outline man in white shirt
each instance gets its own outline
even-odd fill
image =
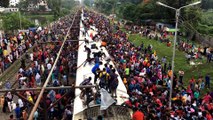
[[[30,60],[33,61],[33,53],[30,53]]]
[[[23,110],[24,104],[23,102],[19,97],[18,102],[19,106],[21,109],[22,110]]]
[[[40,86],[41,84],[41,77],[39,73],[37,73],[35,77],[36,82],[37,86]]]
[[[24,72],[23,68],[20,68],[19,71],[20,73]]]
[[[49,62],[47,65],[47,69],[50,70],[51,70],[52,66]]]
[[[38,61],[34,61],[36,68],[38,65]]]

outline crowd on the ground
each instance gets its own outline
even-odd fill
[[[132,109],[133,109],[133,120],[154,119],[175,119],[173,120],[185,119],[189,120],[204,119],[211,120],[213,111],[213,91],[207,92],[201,99],[200,92],[206,87],[211,88],[210,83],[210,75],[201,75],[197,80],[192,75],[192,77],[187,88],[182,87],[184,79],[184,70],[174,74],[172,101],[172,107],[170,111],[169,106],[169,90],[171,86],[171,79],[172,75],[171,66],[165,58],[159,59],[157,56],[157,52],[153,50],[152,46],[144,46],[142,43],[138,48],[129,42],[126,33],[118,29],[114,33],[109,20],[100,15],[88,11],[83,15],[88,17],[89,19],[84,21],[84,27],[89,29],[92,24],[98,29],[97,34],[94,36],[90,35],[94,41],[102,39],[103,47],[106,47],[112,58],[111,59],[115,64],[116,68],[114,68],[108,63],[105,64],[103,69],[98,68],[102,64],[101,60],[106,59],[101,51],[94,53],[94,66],[91,70],[95,77],[95,83],[99,85],[100,88],[104,88],[110,92],[115,99],[120,96],[115,95],[118,84],[117,75],[114,70],[117,70],[122,78],[130,97],[123,105]],[[41,86],[51,69],[58,52],[62,40],[69,28],[72,22],[73,16],[61,19],[57,24],[52,27],[52,31],[48,30],[47,34],[41,34],[42,40],[45,41],[51,40],[52,41],[58,41],[59,45],[55,44],[43,45],[36,43],[35,47],[32,53],[28,53],[26,57],[28,57],[30,65],[27,67],[25,59],[21,60],[21,65],[17,79],[20,88],[31,88]],[[71,72],[75,72],[77,67],[76,63],[78,42],[66,42],[63,50],[49,82],[48,86],[62,86],[70,84],[68,79]],[[71,119],[72,113],[72,99],[68,99],[68,96],[63,98],[54,108],[52,104],[67,92],[71,98],[74,98],[74,90],[58,89],[60,90],[51,90],[44,94],[39,107],[49,107],[48,114],[48,119]],[[15,110],[15,116],[19,119],[27,119],[27,112],[30,108],[30,104],[19,97]],[[33,103],[35,102],[37,93],[32,91],[26,91],[21,93],[27,100]],[[3,110],[5,113],[8,106],[11,111],[10,105],[13,100],[13,96],[9,91],[5,97],[5,101],[3,106]],[[90,98],[91,89],[81,89],[85,92],[81,93],[82,99],[86,94],[86,98]],[[78,39],[79,28],[74,34],[69,34],[68,39]],[[42,116],[42,112],[38,109],[34,115],[34,119],[38,119]],[[96,104],[100,104],[100,95],[96,94],[94,97]],[[80,84],[85,85],[90,84],[91,78],[89,77]],[[88,54],[92,54],[90,50],[85,45],[85,50]],[[90,55],[87,56],[87,61],[90,62]],[[85,106],[87,105],[90,100],[86,100]],[[102,120],[100,115],[97,120]],[[31,34],[35,37],[35,32]],[[10,84],[6,87],[10,88]]]
[[[92,38],[94,39],[97,38],[102,41],[106,43],[106,47],[114,62],[116,66],[117,70],[121,76],[130,96],[128,101],[123,104],[125,106],[133,109],[133,120],[141,120],[145,119],[149,120],[160,119],[171,119],[178,120],[182,119],[193,120],[201,119],[212,120],[213,106],[213,91],[208,91],[202,98],[200,94],[204,87],[211,88],[210,83],[210,75],[200,75],[198,79],[193,77],[189,80],[187,89],[183,87],[183,82],[188,81],[184,79],[184,71],[179,70],[179,73],[174,73],[173,80],[172,106],[170,110],[169,105],[169,90],[171,86],[171,81],[172,73],[171,66],[168,62],[165,57],[159,59],[156,51],[154,51],[151,45],[147,46],[141,45],[137,47],[129,41],[126,33],[118,29],[114,33],[109,21],[109,20],[100,15],[89,12],[88,14],[89,18],[88,23],[90,25],[94,25],[98,30],[98,34]],[[112,87],[111,84],[106,85],[106,83],[112,82],[110,78],[113,75],[110,75],[112,69],[110,69],[109,64],[106,64],[106,67],[102,70],[99,69],[100,63],[98,58],[95,62],[95,65],[92,69],[93,74],[94,72],[95,80],[98,78],[100,79],[99,86],[106,89]],[[105,73],[109,73],[104,76],[108,78],[102,79],[101,74]],[[116,86],[115,89],[116,92]]]
[[[174,32],[168,32],[166,28],[166,27],[160,29],[155,27],[156,26],[147,26],[129,25],[125,25],[125,30],[129,31],[132,34],[140,34],[144,37],[151,39],[159,40],[161,42],[165,42],[168,47],[170,47],[172,43],[171,42],[169,38],[172,37],[174,37]],[[176,46],[177,44],[178,49],[187,53],[186,56],[186,57],[188,60],[188,61],[200,58],[201,60],[203,55],[204,56],[207,57],[207,62],[210,63],[213,59],[213,50],[212,48],[207,46],[206,47],[200,46],[202,45],[197,45],[188,41],[184,40],[182,40],[178,38],[177,42]]]
[[[35,41],[37,41],[40,37],[39,31],[35,32],[37,31],[30,30],[32,31],[28,30],[31,32],[20,32],[16,35],[7,34],[3,34],[3,36],[0,42],[0,75],[16,61],[16,60],[20,58],[20,56],[24,53],[30,48],[34,45]]]
[[[54,63],[58,54],[59,49],[61,48],[62,42],[68,33],[67,40],[76,40],[78,39],[80,26],[79,25],[79,13],[75,19],[74,25],[79,27],[76,27],[70,28],[71,25],[74,18],[74,14],[62,18],[58,21],[49,29],[44,29],[40,31],[38,38],[34,36],[38,36],[37,32],[30,32],[31,37],[37,39],[30,39],[34,41],[31,47],[33,46],[33,51],[25,55],[26,59],[21,59],[21,65],[16,79],[18,84],[18,88],[21,89],[33,88],[42,87],[50,72],[52,68],[53,69],[50,80],[47,86],[50,87],[55,87],[71,85],[70,79],[75,73],[77,66],[76,62],[77,58],[77,54],[78,42],[69,41],[65,43],[56,66],[53,68]],[[56,90],[49,90],[45,92],[41,100],[40,105],[41,108],[48,107],[48,119],[61,119],[63,118],[68,120],[72,114],[72,107],[74,95],[74,89],[65,89],[61,88]],[[16,119],[20,119],[27,120],[29,111],[32,109],[32,105],[36,102],[39,92],[26,90],[18,93],[22,96],[27,99],[18,98],[18,103],[14,103],[13,96],[9,91],[4,98],[3,112],[7,112],[9,109],[9,112],[15,111],[15,115]],[[44,119],[44,112],[38,108],[34,115],[34,120]],[[12,89],[9,82],[5,84],[6,89]],[[59,98],[63,99],[55,105],[53,105]],[[30,40],[25,40],[24,44],[28,44],[26,42]],[[64,94],[66,96],[61,98]],[[68,34],[69,28],[70,32]],[[32,104],[28,103],[31,102]]]

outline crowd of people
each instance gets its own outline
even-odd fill
[[[123,83],[125,84],[129,94],[130,98],[123,105],[127,107],[132,108],[134,112],[133,117],[134,120],[141,120],[144,115],[146,119],[150,120],[157,119],[171,119],[178,120],[183,119],[192,120],[201,119],[212,120],[213,100],[213,91],[208,92],[201,98],[200,93],[204,86],[210,88],[210,75],[201,75],[197,80],[192,76],[192,80],[189,80],[189,84],[187,88],[183,88],[183,82],[188,80],[184,80],[184,73],[181,69],[179,73],[174,73],[173,84],[172,103],[171,110],[169,107],[169,90],[171,86],[171,80],[172,74],[171,65],[167,63],[166,58],[159,59],[157,56],[157,52],[152,50],[152,46],[144,46],[143,44],[137,47],[129,41],[126,33],[118,29],[113,33],[113,27],[110,26],[109,20],[100,15],[89,12],[90,24],[95,26],[98,30],[97,35],[99,39],[107,43],[106,47],[113,60],[120,75],[123,79]],[[94,74],[96,79],[99,73],[103,73],[107,71],[109,64],[102,70],[98,69],[100,64],[101,63],[96,63],[92,70]],[[99,76],[100,82],[99,83],[100,87],[102,87],[102,81]],[[112,81],[109,79],[104,79],[109,83]],[[103,86],[107,89],[107,86]]]
[[[140,34],[145,37],[151,39],[155,39],[160,41],[161,42],[165,42],[168,47],[172,46],[171,45],[171,41],[169,39],[170,36],[174,36],[175,35],[171,32],[166,31],[166,27],[159,29],[158,29],[154,26],[147,26],[129,25],[125,25],[125,28],[128,32],[129,30],[131,34]],[[178,38],[177,42],[177,46],[179,50],[184,51],[186,54],[186,58],[188,59],[188,63],[190,60],[201,59],[203,58],[203,56],[207,57],[207,62],[210,63],[213,59],[213,49],[210,47],[204,47],[200,45],[197,45],[188,41],[182,40]]]
[[[115,99],[120,96],[116,96],[116,90],[119,83],[117,79],[118,75],[114,72],[117,70],[123,80],[129,95],[129,100],[122,105],[133,110],[133,120],[141,120],[145,119],[149,120],[158,119],[172,119],[176,120],[183,119],[192,120],[201,119],[212,120],[213,106],[213,91],[208,92],[202,97],[200,97],[200,92],[204,87],[208,87],[210,90],[210,75],[202,76],[202,75],[196,80],[192,75],[192,77],[187,88],[182,87],[184,79],[184,72],[174,73],[173,80],[172,109],[169,108],[169,90],[171,86],[171,80],[172,74],[171,65],[167,63],[166,58],[159,59],[156,51],[154,51],[151,45],[147,46],[141,45],[137,47],[128,40],[127,34],[119,29],[115,30],[110,24],[110,20],[101,15],[89,11],[85,11],[84,16],[89,18],[83,21],[85,29],[85,35],[87,34],[87,30],[91,29],[90,26],[95,26],[98,30],[95,36],[89,35],[95,41],[102,40],[102,47],[106,47],[111,57],[112,58],[106,58],[102,51],[92,54],[89,47],[85,46],[85,51],[88,55],[87,60],[89,63],[94,61],[94,67],[90,70],[94,75],[94,84],[98,84],[100,88],[106,89],[113,97]],[[71,16],[62,18],[59,22],[52,26],[51,30],[41,30],[39,34],[36,32],[30,32],[31,37],[25,40],[25,47],[28,48],[33,45],[35,46],[33,52],[26,55],[29,60],[30,65],[27,67],[25,59],[21,60],[21,65],[17,79],[20,88],[34,88],[42,85],[51,69],[55,60],[64,36],[65,36],[72,22],[74,16],[72,14]],[[72,115],[72,107],[74,95],[74,89],[68,90],[61,89],[57,90],[50,90],[44,94],[39,107],[49,107],[48,114],[48,119],[71,119]],[[70,85],[69,80],[70,74],[76,71],[77,67],[76,61],[77,57],[78,42],[66,42],[59,59],[54,69],[48,86],[63,86]],[[15,115],[17,119],[27,119],[27,112],[30,108],[30,104],[23,99],[19,98],[15,110]],[[9,91],[5,97],[3,108],[3,112],[6,112],[8,107],[12,112],[13,96]],[[34,103],[37,98],[37,92],[33,91],[24,91],[20,93],[29,101]],[[78,40],[80,27],[70,32],[67,39],[71,39]],[[103,59],[114,61],[115,68],[108,63],[104,64],[104,68],[100,70],[101,60]],[[90,98],[92,92],[91,89],[82,89],[81,97],[88,96],[85,98]],[[42,117],[42,112],[38,108],[33,117],[37,120]],[[54,41],[60,44],[42,44],[35,42],[39,39],[45,42],[46,41]],[[95,94],[93,100],[95,100],[96,104],[100,104],[100,94]],[[53,106],[53,103],[68,92],[68,96],[63,98],[57,105]],[[81,85],[86,85],[91,84],[91,76],[82,82]],[[88,105],[91,100],[86,100],[85,105]],[[91,62],[90,54],[95,55]],[[98,116],[98,120],[103,120],[102,116]],[[79,26],[80,18],[76,24]],[[2,49],[6,50],[6,46]],[[80,16],[80,12],[77,14]]]
[[[106,22],[104,17],[99,18],[99,17],[95,15],[95,13],[86,11],[88,12],[83,13],[85,19],[82,20],[83,28],[84,26],[84,31],[82,31],[83,35],[83,38],[84,36],[86,41],[85,42],[84,51],[87,52],[87,56],[86,61],[82,65],[86,66],[87,64],[94,65],[91,70],[91,71],[94,76],[94,81],[92,84],[92,78],[91,76],[83,80],[80,84],[81,86],[84,85],[90,85],[95,84],[99,86],[97,89],[99,89],[94,91],[93,88],[82,88],[80,97],[83,101],[84,105],[88,106],[89,107],[90,102],[94,101],[94,104],[100,104],[101,98],[99,90],[102,88],[106,89],[108,92],[112,93],[112,97],[117,98],[116,89],[118,85],[118,76],[116,73],[116,69],[110,64],[110,58],[107,58],[106,54],[104,52],[102,47],[106,45],[104,39],[102,42],[101,46],[96,46],[96,44],[91,44],[93,45],[88,44],[89,42],[90,41],[85,38],[87,38],[86,36],[89,36],[94,42],[98,42],[104,37],[99,35],[103,35],[105,34],[105,39],[109,36],[101,31],[99,32],[101,33],[93,36],[93,33],[89,34],[88,30],[94,30],[92,26],[93,26],[98,23],[103,22],[103,24],[101,27],[105,29],[111,23],[108,21]],[[106,61],[105,65],[102,61]],[[103,65],[103,69],[101,69],[102,67]]]
[[[37,41],[39,39],[40,35],[38,31],[32,31],[32,29],[29,33],[25,32],[20,32],[16,35],[6,34],[5,33],[1,39],[0,44],[0,75],[8,68],[18,59],[19,59],[22,54],[23,56],[23,52],[24,53],[30,48],[34,45],[35,41]]]
[[[80,28],[79,23],[80,19],[80,12],[78,12],[76,16],[73,14],[62,18],[58,21],[50,28],[39,31],[39,35],[37,32],[30,32],[31,39],[27,37],[23,45],[29,44],[26,41],[32,41],[31,45],[26,47],[27,49],[33,46],[33,51],[29,53],[26,53],[26,59],[21,59],[21,66],[18,72],[16,79],[18,84],[18,88],[21,89],[33,88],[42,87],[49,74],[52,69],[54,69],[48,84],[49,87],[57,87],[62,86],[72,85],[74,81],[70,81],[70,77],[71,77],[75,74],[77,66],[77,57],[78,41],[69,41],[65,42],[65,43],[56,66],[53,68],[54,63],[58,54],[59,49],[60,49],[65,36],[68,34],[66,39],[69,40],[77,40],[79,36],[79,32]],[[74,95],[74,89],[62,89],[64,88],[56,90],[49,90],[44,94],[40,103],[40,107],[44,109],[45,105],[48,110],[48,119],[69,119],[72,114],[72,107]],[[14,109],[16,119],[20,119],[27,120],[28,114],[32,107],[33,107],[31,103],[35,103],[38,96],[39,92],[35,91],[24,90],[18,93],[27,99],[18,98],[18,102],[14,103],[14,99],[10,92],[7,93],[4,100],[3,108],[3,112],[12,112]],[[38,108],[34,115],[34,120],[43,119],[45,113]],[[59,99],[66,94],[58,104],[53,106],[53,103]],[[70,29],[70,27],[75,17],[74,25],[79,27],[73,27]],[[6,89],[11,89],[11,85],[5,84]],[[71,31],[68,33],[69,29]]]

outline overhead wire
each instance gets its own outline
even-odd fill
[[[64,40],[58,53],[57,54],[56,60],[55,61],[47,78],[43,86],[37,99],[35,105],[32,110],[29,116],[28,120],[33,120],[34,114],[37,108],[42,97],[46,87],[49,82],[50,79],[54,69],[59,59],[59,57],[61,53],[65,43],[72,27],[74,23],[74,22],[79,10],[77,10],[74,16],[70,27],[69,28],[69,29],[65,37],[64,36]]]

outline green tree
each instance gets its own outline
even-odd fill
[[[84,0],[84,5],[92,7],[91,4],[92,1],[90,0]]]
[[[46,9],[47,8],[43,5],[39,5],[39,11],[45,11]]]
[[[12,13],[5,15],[3,18],[3,26],[4,30],[9,31],[13,31],[19,29],[20,29],[20,20],[19,13]],[[27,28],[35,26],[34,23],[33,23],[24,17],[21,17],[21,21],[22,27],[23,29],[27,29]]]
[[[130,20],[131,21],[135,21],[135,17],[136,5],[129,3],[128,5],[127,3],[124,7],[123,12],[122,14],[124,15],[122,15],[124,19]]]
[[[9,0],[0,0],[0,6],[3,7],[8,7],[9,5]]]
[[[40,1],[38,0],[30,0],[30,4],[31,3],[35,5]]]
[[[61,0],[48,0],[48,4],[49,6],[52,10],[54,16],[54,20],[58,19],[61,15],[61,4],[62,6],[61,2],[62,4]]]
[[[22,10],[26,10],[30,2],[28,1],[30,0],[20,0],[19,4],[18,5],[19,9]]]
[[[77,3],[73,0],[62,0],[61,3],[61,7],[64,8],[69,9],[69,10],[75,6],[76,4]]]
[[[102,12],[109,15],[110,13],[114,13],[115,12],[115,8],[117,1],[118,0],[96,0],[95,3],[95,5],[98,11]]]
[[[211,9],[213,9],[213,0],[202,0],[201,7],[201,8],[206,10]]]

